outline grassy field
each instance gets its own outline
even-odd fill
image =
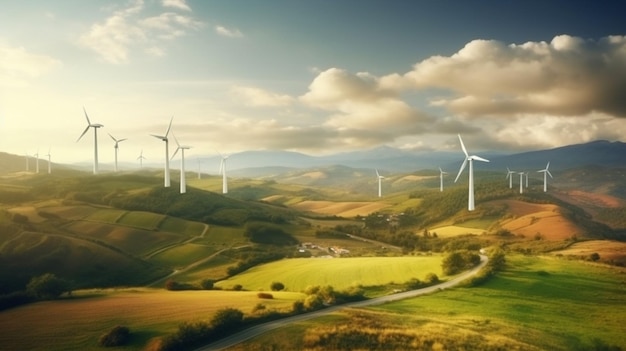
[[[352,349],[359,349],[358,338],[371,338],[373,344],[361,348],[395,350],[411,349],[472,350],[611,350],[626,349],[623,318],[626,314],[626,287],[623,282],[626,269],[577,261],[570,261],[547,257],[513,256],[507,258],[507,269],[481,287],[449,289],[432,295],[399,301],[364,309],[343,310],[330,316],[289,326],[244,343],[230,350],[261,350],[260,345],[267,349],[333,349],[337,342],[352,340]]]
[[[151,261],[159,263],[177,269],[184,267],[205,257],[208,257],[216,251],[213,247],[191,243],[187,243],[162,252],[152,257]]]
[[[139,228],[147,230],[155,230],[159,229],[159,224],[167,217],[164,215],[147,212],[139,211],[129,211],[119,218],[116,223],[120,224]]]
[[[124,325],[130,328],[133,337],[130,346],[117,349],[130,350],[141,350],[152,338],[173,332],[181,322],[208,320],[219,309],[230,307],[236,308],[247,314],[251,313],[255,305],[262,303],[268,309],[289,310],[295,300],[304,299],[301,293],[281,292],[273,292],[274,299],[259,299],[254,292],[210,291],[186,291],[172,292],[163,290],[141,289],[90,291],[76,293],[75,298],[62,300],[36,303],[0,312],[0,350],[103,350],[97,344],[98,337],[116,325]]]
[[[307,286],[322,285],[330,285],[339,290],[358,285],[369,286],[383,285],[391,282],[403,283],[413,278],[423,279],[425,275],[432,272],[441,277],[441,256],[424,256],[422,257],[366,257],[344,258],[315,258],[287,259],[258,266],[226,280],[219,282],[215,285],[225,288],[229,288],[240,283],[245,289],[256,290],[269,290],[270,284],[276,281],[283,283],[288,291],[303,291]]]
[[[485,232],[485,230],[481,229],[463,226],[456,226],[450,225],[452,226],[446,226],[434,228],[428,230],[432,233],[437,233],[437,237],[444,238],[453,237],[462,235],[471,234],[479,235]]]

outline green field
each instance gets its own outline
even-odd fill
[[[302,299],[303,295],[299,293],[281,292],[273,292],[274,299],[259,299],[254,292],[210,291],[183,291],[171,292],[163,290],[142,289],[110,290],[78,292],[77,298],[36,303],[0,312],[0,350],[105,350],[96,344],[99,336],[116,325],[124,325],[130,328],[133,337],[129,346],[114,349],[131,350],[143,350],[152,338],[172,333],[181,322],[208,321],[217,310],[229,307],[236,308],[247,314],[251,313],[255,305],[262,303],[268,309],[289,310],[295,300]]]
[[[182,268],[203,258],[206,258],[217,251],[213,248],[208,246],[191,243],[181,245],[171,248],[156,255],[151,258],[151,261],[160,263],[161,264],[178,269]]]
[[[544,257],[522,256],[507,256],[507,268],[481,287],[457,288],[430,295],[361,309],[343,310],[319,319],[298,323],[264,335],[237,346],[230,350],[261,350],[260,345],[268,349],[334,349],[332,342],[352,340],[352,348],[360,349],[354,340],[371,338],[371,343],[363,349],[379,349],[400,350],[404,349],[479,350],[626,350],[624,319],[626,315],[626,287],[624,283],[625,269],[577,261],[570,261]],[[320,340],[326,340],[327,344],[320,344]]]
[[[307,286],[324,285],[331,285],[338,291],[355,285],[372,286],[384,285],[391,282],[403,283],[413,278],[423,279],[426,274],[434,273],[441,277],[441,256],[425,256],[421,257],[366,257],[344,258],[309,258],[287,259],[258,266],[228,279],[215,284],[226,289],[238,284],[249,290],[268,290],[271,283],[277,281],[283,283],[288,291],[303,291]]]
[[[139,228],[147,230],[155,230],[159,229],[159,224],[167,217],[164,215],[149,212],[139,211],[129,211],[120,217],[116,223],[120,224]]]
[[[186,220],[174,217],[167,216],[160,221],[158,227],[159,231],[170,232],[175,233],[187,236],[200,236],[203,232],[205,228],[205,224],[203,223]]]
[[[115,224],[121,217],[125,215],[127,211],[115,209],[99,209],[99,210],[91,214],[85,218],[87,220]]]

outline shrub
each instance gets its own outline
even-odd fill
[[[283,283],[279,282],[272,282],[270,287],[272,291],[280,291],[284,289],[285,287]]]
[[[241,291],[243,288],[244,287],[240,284],[235,284],[232,288],[232,290],[237,291]]]
[[[211,279],[204,279],[203,281],[202,279],[201,285],[202,289],[207,290],[212,290],[214,286],[214,281]]]
[[[36,297],[42,299],[55,299],[65,292],[70,292],[71,290],[68,282],[64,280],[59,278],[55,275],[50,273],[47,273],[40,276],[34,277],[31,279],[27,286],[27,291],[31,293]]]
[[[217,332],[219,334],[225,332],[232,332],[241,327],[244,315],[242,311],[232,308],[225,308],[216,312],[212,319],[210,323],[216,333]]]
[[[429,284],[434,284],[439,282],[439,280],[438,276],[434,273],[430,272],[432,273],[428,273],[425,277],[425,282]]]
[[[256,294],[258,298],[267,299],[273,299],[273,295],[269,293],[260,292]]]
[[[116,326],[106,333],[101,335],[99,339],[99,345],[106,347],[113,347],[125,345],[129,341],[130,337],[130,331],[128,327],[118,325]]]

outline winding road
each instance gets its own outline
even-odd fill
[[[459,275],[448,281],[425,288],[413,290],[361,301],[343,304],[308,313],[298,315],[257,325],[231,335],[225,338],[199,348],[194,351],[222,350],[272,330],[285,326],[289,324],[323,316],[344,308],[355,307],[362,307],[382,304],[394,301],[423,295],[450,288],[458,285],[465,280],[477,274],[488,262],[488,257],[482,254],[480,264],[470,270]]]

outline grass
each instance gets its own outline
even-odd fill
[[[292,325],[240,344],[232,350],[291,349],[325,349],[313,341],[325,335],[332,335],[331,341],[355,340],[356,336],[367,337],[371,331],[375,337],[373,343],[361,348],[398,350],[403,349],[447,349],[483,350],[508,349],[533,350],[609,350],[611,346],[625,349],[623,317],[626,313],[626,288],[623,282],[626,269],[583,262],[562,260],[548,257],[507,256],[507,268],[481,287],[450,289],[434,294],[361,309],[341,310],[329,316]],[[408,344],[402,343],[405,337],[409,340]],[[430,342],[427,347],[419,343]],[[326,344],[326,348],[333,349],[332,345]],[[355,343],[351,349],[359,349]]]
[[[485,230],[481,229],[474,228],[462,226],[458,226],[450,225],[451,226],[446,226],[435,228],[428,230],[432,233],[437,233],[438,238],[446,238],[459,236],[468,234],[472,234],[479,235],[485,232]]]
[[[208,246],[191,243],[187,243],[162,252],[151,258],[151,261],[175,268],[181,268],[186,266],[212,254],[216,251],[214,248]]]
[[[127,350],[142,350],[152,338],[174,332],[180,323],[188,321],[202,321],[210,319],[215,312],[223,308],[230,307],[236,308],[247,314],[251,313],[255,305],[262,302],[268,309],[289,310],[295,300],[302,299],[303,295],[299,293],[281,292],[272,292],[274,298],[260,300],[254,292],[208,291],[187,291],[171,292],[163,290],[141,289],[125,289],[121,290],[110,290],[78,292],[76,298],[36,303],[0,312],[0,339],[3,350],[102,350],[97,344],[98,337],[116,325],[124,325],[130,328],[132,334],[131,345],[120,349]]]
[[[180,218],[172,217],[167,216],[160,221],[158,227],[160,231],[170,232],[180,234],[187,236],[197,236],[201,235],[204,230],[205,226],[203,223],[185,220]]]
[[[156,230],[159,228],[159,224],[163,221],[166,216],[165,215],[148,212],[140,211],[129,211],[119,218],[119,219],[116,223],[120,224],[139,228],[147,230]]]
[[[126,214],[127,211],[123,210],[113,209],[100,209],[88,215],[85,219],[87,220],[115,224],[122,216]]]
[[[423,257],[366,257],[344,258],[314,258],[286,259],[258,266],[228,279],[215,284],[226,289],[240,283],[245,289],[258,290],[267,290],[272,282],[277,281],[283,283],[289,291],[303,291],[307,286],[316,285],[330,285],[339,290],[358,285],[369,286],[375,286],[387,284],[391,282],[402,283],[414,278],[423,279],[427,273],[434,273],[441,277],[441,256],[425,256]]]

